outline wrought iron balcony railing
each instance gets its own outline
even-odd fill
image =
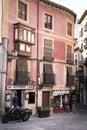
[[[83,60],[81,61],[79,61],[79,67],[83,67],[84,63],[83,65]]]
[[[22,85],[28,85],[30,80],[30,72],[24,71],[16,71],[15,74],[15,84]]]
[[[85,58],[84,63],[85,66],[87,66],[87,58]]]
[[[85,75],[84,74],[83,70],[77,70],[75,74],[76,74],[76,77],[80,77]]]
[[[85,84],[87,84],[87,76],[80,76],[79,78],[79,82]]]
[[[45,73],[43,75],[43,83],[49,85],[54,85],[55,83],[55,74],[51,74]]]
[[[66,86],[73,86],[74,84],[74,77],[76,76],[72,75],[67,75]]]

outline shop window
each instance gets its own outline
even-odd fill
[[[31,104],[35,103],[35,92],[29,92],[29,98],[28,103]]]
[[[24,20],[27,20],[27,5],[24,3],[20,1],[18,1],[18,17]]]
[[[69,22],[67,22],[67,35],[72,36],[72,24]]]
[[[45,13],[44,18],[44,27],[48,29],[52,29],[52,16],[48,14]]]

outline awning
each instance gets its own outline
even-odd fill
[[[69,91],[67,90],[63,90],[59,91],[53,91],[52,95],[53,93],[53,97],[54,96],[60,95],[69,94]]]

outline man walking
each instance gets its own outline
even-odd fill
[[[18,106],[18,97],[16,91],[14,94],[13,100],[13,104],[15,107]]]

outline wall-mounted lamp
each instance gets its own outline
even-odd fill
[[[8,52],[8,62],[11,62],[16,56],[17,58],[18,53],[19,52],[15,49],[13,49],[10,55]]]

